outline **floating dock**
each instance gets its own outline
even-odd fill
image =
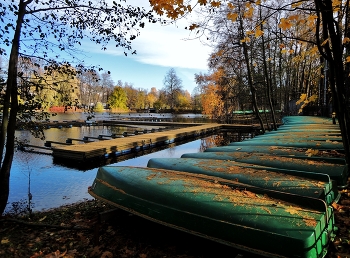
[[[102,141],[87,142],[83,144],[71,144],[67,145],[61,144],[52,146],[52,154],[54,158],[73,161],[81,162],[107,156],[116,156],[132,150],[138,151],[137,150],[147,149],[156,146],[167,144],[174,142],[205,135],[212,134],[224,127],[228,126],[229,129],[235,130],[240,129],[246,131],[250,130],[250,131],[254,130],[253,126],[225,125],[212,123],[214,124],[207,124],[193,125],[182,128],[150,133],[138,134],[131,137],[118,138],[114,139],[105,139]]]

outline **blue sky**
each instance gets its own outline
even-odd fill
[[[190,31],[183,29],[190,23],[184,19],[175,24],[166,25],[146,23],[144,28],[140,30],[141,35],[134,40],[132,45],[133,49],[137,51],[137,55],[128,54],[126,58],[122,49],[110,47],[105,51],[99,51],[100,47],[96,45],[89,45],[89,48],[85,50],[87,57],[85,59],[86,64],[99,65],[105,70],[109,70],[115,83],[119,80],[133,84],[135,88],[149,89],[153,86],[160,90],[163,86],[163,79],[170,68],[174,68],[178,76],[183,82],[183,89],[188,90],[191,94],[196,85],[194,79],[195,73],[203,72],[204,73],[208,71],[207,62],[211,49],[203,44],[197,39],[188,40],[191,36]],[[148,0],[127,0],[127,4],[142,6],[150,9]]]
[[[182,80],[183,88],[191,93],[196,86],[194,75],[201,72],[204,73],[208,72],[207,61],[211,52],[211,48],[201,43],[199,39],[194,39],[189,30],[184,29],[191,23],[187,20],[182,19],[176,22],[176,24],[163,25],[156,23],[145,23],[145,27],[140,29],[140,36],[132,41],[133,50],[136,50],[137,54],[125,56],[123,49],[110,46],[106,51],[102,51],[100,45],[97,45],[87,40],[80,49],[85,53],[78,58],[84,60],[85,65],[101,66],[105,71],[110,71],[115,85],[118,80],[132,84],[136,88],[148,89],[149,90],[153,87],[159,89],[163,88],[163,81],[166,74],[171,68],[174,68],[178,77]],[[126,4],[130,5],[143,7],[149,10],[150,8],[148,0],[126,0]],[[7,47],[0,43],[1,47],[7,48]],[[3,58],[3,61],[7,60],[8,56]],[[111,2],[113,0],[106,0]]]

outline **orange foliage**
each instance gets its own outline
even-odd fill
[[[183,15],[187,13],[192,11],[192,7],[187,1],[181,0],[149,0],[150,4],[155,12],[160,15],[165,15],[169,18],[174,19],[174,20]],[[222,4],[221,3],[220,1],[198,0],[197,1],[201,6],[205,5],[210,2],[212,7],[218,7]]]
[[[281,18],[280,22],[279,27],[284,30],[290,29],[292,26],[292,24],[290,20],[285,18]]]
[[[157,14],[162,15],[166,14],[167,18],[175,19],[180,16],[186,14],[184,13],[189,12],[192,10],[191,5],[187,5],[183,0],[149,0],[150,3],[153,8],[153,9]]]
[[[219,116],[222,114],[223,104],[224,104],[221,99],[221,98],[217,93],[219,89],[219,86],[214,84],[209,84],[205,89],[204,94],[201,95],[201,100],[203,109],[203,113],[209,115],[214,115]]]
[[[223,69],[218,69],[213,73],[209,75],[203,75],[197,78],[197,83],[199,82],[203,85],[202,88],[201,101],[204,114],[211,115],[215,118],[220,117],[224,112],[224,103],[222,99],[221,92],[221,88],[219,83],[221,79],[226,75]]]

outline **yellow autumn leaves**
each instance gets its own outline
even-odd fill
[[[318,18],[317,15],[311,15],[311,14],[306,16],[295,14],[291,15],[287,16],[289,17],[282,18],[280,19],[279,28],[281,28],[283,30],[287,30],[291,29],[294,25],[301,24],[305,24],[306,27],[313,27],[315,24],[316,19]]]
[[[246,34],[247,36],[239,42],[243,43],[247,43],[251,41],[250,36],[255,36],[255,38],[257,38],[263,35],[264,33],[263,31],[258,28],[255,30],[250,30],[246,31]]]
[[[192,4],[198,4],[201,6],[209,6],[213,8],[227,7],[228,12],[226,16],[228,21],[235,22],[240,18],[245,19],[252,19],[258,6],[267,1],[264,0],[249,1],[239,8],[231,2],[226,3],[226,1],[218,0],[199,0],[192,2],[181,0],[148,0],[156,13],[160,15],[165,15],[169,18],[176,19],[185,14],[192,12]],[[278,25],[284,31],[291,29],[299,24],[304,24],[306,28],[314,28],[318,17],[314,14],[304,15],[299,15],[298,12],[293,12],[289,15],[281,18]],[[251,37],[259,38],[264,35],[264,31],[260,29],[258,24],[255,29],[246,31],[245,37],[241,39],[241,43],[247,43],[251,42]],[[333,12],[337,12],[341,7],[344,4],[342,0],[333,0],[332,2]],[[297,1],[290,5],[291,9],[296,10],[303,7],[301,6],[309,1]],[[282,54],[292,54],[293,50],[282,49]],[[189,26],[189,30],[193,30],[198,28],[199,25],[193,24]],[[344,44],[350,43],[349,38],[344,38],[343,43]],[[345,58],[346,63],[350,62],[350,56]]]
[[[316,94],[312,95],[309,97],[308,98],[307,94],[301,94],[300,98],[296,103],[296,105],[298,105],[302,104],[299,110],[299,113],[301,113],[303,109],[307,104],[311,102],[315,102],[317,100],[318,96]]]

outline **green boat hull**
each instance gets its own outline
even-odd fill
[[[323,126],[334,126],[333,124],[333,120],[330,118],[319,117],[311,116],[285,116],[284,118],[283,116],[282,122],[287,125],[292,125],[290,124],[297,125],[305,125],[319,124]]]
[[[307,258],[324,257],[334,228],[334,216],[332,208],[319,199],[309,198],[240,185],[219,178],[173,171],[147,168],[125,167],[101,167],[98,172],[95,180],[89,192],[92,196],[150,220],[240,249],[268,257],[303,257]]]
[[[341,136],[337,136],[326,134],[306,134],[304,130],[300,132],[294,132],[293,134],[287,133],[276,132],[276,133],[270,132],[263,135],[259,135],[251,139],[247,139],[244,141],[268,140],[267,141],[273,140],[286,141],[295,141],[296,137],[298,141],[322,141],[333,142],[337,141],[339,142],[343,141]]]
[[[203,151],[206,152],[237,152],[260,153],[265,153],[270,155],[274,155],[299,158],[312,160],[329,162],[330,163],[345,164],[346,162],[344,158],[334,158],[331,152],[314,150],[310,149],[300,148],[296,148],[280,146],[259,146],[251,145],[249,146],[228,146],[212,147]]]
[[[322,161],[318,162],[313,160],[307,160],[298,158],[290,157],[276,156],[263,153],[254,153],[254,154],[246,152],[204,152],[200,153],[187,153],[182,155],[181,158],[191,158],[208,159],[225,160],[229,160],[266,167],[275,168],[282,172],[290,174],[291,173],[299,173],[296,171],[302,171],[325,174],[330,176],[329,177],[337,183],[338,187],[342,187],[346,186],[347,182],[348,174],[348,165],[344,163],[344,164],[331,163]]]
[[[317,179],[313,179],[282,173],[270,171],[265,167],[257,169],[244,163],[240,163],[233,161],[207,159],[175,158],[153,158],[148,161],[147,167],[189,172],[191,173],[208,175],[226,179],[266,189],[285,192],[319,199],[323,200],[330,205],[334,202],[338,201],[340,197],[339,193],[328,176],[323,174],[319,175]]]
[[[336,150],[340,151],[344,150],[344,148],[343,144],[338,142],[316,141],[300,141],[296,140],[290,141],[282,141],[271,139],[273,140],[268,141],[264,140],[258,141],[260,140],[251,141],[233,142],[228,145],[231,146],[248,146],[252,145],[259,146],[282,146],[287,147],[304,148],[322,150]]]

